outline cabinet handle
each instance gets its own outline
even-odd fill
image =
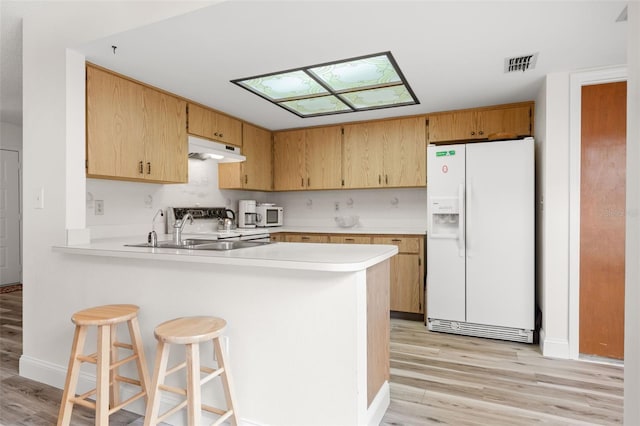
[[[301,187],[304,187],[304,178],[301,178]]]
[[[310,178],[307,178],[307,187],[310,187]]]
[[[379,175],[379,184],[381,184],[381,175]]]
[[[140,161],[139,164],[139,173],[142,174],[144,173],[143,166],[143,161]]]
[[[151,163],[149,162],[147,162],[147,174],[151,175],[149,174],[151,174]]]
[[[248,175],[245,174],[245,178],[244,181],[245,179],[245,184],[248,184]]]
[[[483,131],[479,131],[479,135],[483,135],[484,134]]]
[[[352,238],[345,238],[345,241],[356,241]]]
[[[388,184],[388,175],[385,175],[385,184]]]
[[[307,237],[303,236],[302,238],[301,236],[301,240],[309,240],[310,238],[311,237]]]
[[[395,242],[400,242],[403,240],[399,239],[393,239],[390,241]]]
[[[472,131],[471,134],[472,136],[475,135],[475,131]]]

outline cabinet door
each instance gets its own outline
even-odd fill
[[[372,122],[370,123],[364,123],[348,125],[344,126],[343,164],[344,188],[374,188],[383,186],[382,180],[384,172],[383,154],[384,146],[380,127]]]
[[[188,130],[190,134],[200,136],[227,144],[238,146],[242,146],[242,122],[229,116],[222,114],[210,109],[205,108],[195,104],[189,103],[189,126]]]
[[[477,120],[475,111],[462,111],[458,112],[442,113],[429,115],[429,143],[475,139],[481,137],[477,134],[476,125]]]
[[[518,107],[489,110],[484,111],[479,115],[480,127],[484,133],[484,137],[488,137],[495,133],[513,133],[519,136],[528,136],[532,134],[531,117],[532,115],[531,106],[522,106]]]
[[[340,126],[334,126],[330,127],[325,127],[305,130],[306,184],[307,189],[338,189],[342,188],[342,167],[341,163],[342,151],[342,135]]]
[[[329,241],[330,243],[351,244],[371,244],[371,237],[367,236],[357,235],[331,235]]]
[[[219,189],[247,189],[265,191],[271,191],[273,187],[272,182],[272,143],[271,132],[246,123],[243,123],[243,145],[242,152],[247,161],[235,163],[219,163],[218,167]]]
[[[143,175],[140,170],[140,166],[144,166],[144,155],[145,157],[143,120],[144,102],[143,89],[141,85],[92,67],[87,67],[87,177],[110,177],[140,179]]]
[[[283,233],[270,233],[270,241],[273,242],[285,242],[286,240],[285,236],[287,235]]]
[[[380,132],[384,141],[384,186],[391,187],[407,187],[426,186],[426,123],[422,116],[413,118],[383,121],[378,124],[381,128]]]
[[[273,165],[274,169],[274,190],[300,190],[305,189],[306,180],[305,161],[305,130],[295,130],[293,131],[278,132],[274,134],[274,161]]]
[[[144,105],[143,122],[145,126],[145,153],[143,170],[145,179],[161,182],[183,183],[188,181],[188,146],[186,128],[186,102],[180,99],[149,88],[144,87]]]
[[[390,309],[394,311],[417,313],[422,313],[422,308],[420,275],[420,262],[419,255],[400,253],[392,258],[391,267],[391,276]]]

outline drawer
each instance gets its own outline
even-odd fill
[[[329,237],[331,243],[352,244],[371,244],[371,237],[367,236],[351,235],[347,235],[341,236],[333,235]]]
[[[387,237],[373,237],[373,244],[384,244],[395,245],[399,247],[399,252],[404,253],[420,253],[420,248],[423,243],[423,239],[418,237],[400,237],[391,236]]]

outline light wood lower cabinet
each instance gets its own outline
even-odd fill
[[[390,307],[391,311],[421,314],[425,314],[424,283],[425,274],[424,261],[424,237],[418,236],[396,235],[337,234],[307,233],[285,233],[271,233],[271,241],[280,242],[310,242],[350,244],[385,244],[398,246],[399,253],[390,259],[391,278],[390,301]]]

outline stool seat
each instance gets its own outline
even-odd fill
[[[57,424],[59,426],[69,426],[74,405],[80,405],[95,410],[95,426],[108,426],[110,415],[140,398],[148,399],[148,387],[150,383],[137,316],[140,307],[130,304],[98,306],[82,310],[73,314],[71,318],[75,326],[74,336]],[[75,395],[82,363],[96,364],[96,388],[79,395]],[[97,326],[97,351],[91,354],[84,354],[84,345],[90,326]],[[120,375],[119,367],[130,362],[135,362],[137,370],[138,379]],[[123,401],[121,397],[120,387],[122,383],[139,387],[139,392]],[[128,326],[130,343],[117,340],[117,329],[120,324]],[[130,355],[122,357],[121,350]]]
[[[195,316],[193,317],[183,317],[167,321],[157,326],[154,331],[156,339],[167,343],[176,344],[189,344],[209,341],[219,336],[223,332],[226,327],[226,320],[215,317]]]
[[[139,310],[138,306],[130,304],[116,304],[114,305],[106,305],[94,307],[79,311],[72,315],[72,322],[77,325],[91,325],[96,326],[116,324],[127,321],[137,316]]]

